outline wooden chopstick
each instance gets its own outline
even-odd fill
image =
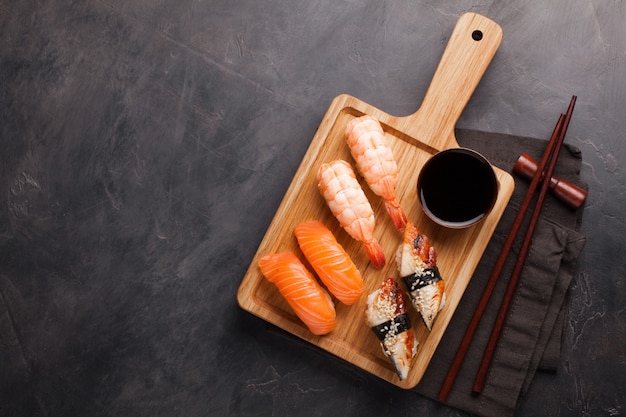
[[[453,360],[438,395],[438,400],[445,402],[453,386],[481,319],[505,264],[507,258],[517,234],[521,226],[527,209],[532,199],[542,174],[562,126],[564,118],[564,114],[561,114],[539,164],[538,168],[534,175],[524,198],[521,204],[516,217],[504,243],[498,258],[477,305]]]
[[[542,157],[534,176],[531,181],[528,189],[519,209],[516,217],[491,274],[460,344],[443,383],[438,396],[439,401],[445,402],[454,384],[477,328],[498,280],[517,234],[521,226],[527,210],[538,185],[542,178],[546,178],[544,171],[563,126],[565,116],[561,114]]]
[[[496,349],[497,344],[513,298],[527,255],[529,251],[534,233],[541,211],[544,201],[549,189],[550,183],[549,179],[552,177],[572,114],[577,96],[573,96],[569,106],[561,129],[546,171],[542,176],[542,182],[539,194],[532,212],[526,232],[504,295],[487,345],[478,371],[472,389],[473,393],[480,393],[484,387],[488,371]]]

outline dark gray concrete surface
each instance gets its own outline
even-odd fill
[[[625,416],[626,334],[624,322],[626,231],[626,4],[620,0],[491,1],[392,1],[162,0],[0,1],[0,416],[394,415],[467,415],[411,392],[402,391],[274,328],[237,307],[236,289],[331,99],[342,92],[351,94],[393,115],[412,114],[419,106],[455,22],[465,10],[484,14],[502,25],[505,39],[457,126],[546,139],[573,93],[579,97],[566,142],[583,151],[582,179],[591,189],[581,228],[587,240],[571,290],[560,367],[556,373],[539,373],[517,410],[517,416]]]

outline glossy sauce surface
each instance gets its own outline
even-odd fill
[[[461,148],[442,151],[431,158],[423,167],[418,179],[418,192],[422,206],[427,214],[436,221],[444,225],[452,227],[463,227],[468,226],[482,219],[492,208],[497,196],[497,182],[493,170],[488,161],[473,151],[466,149]]]

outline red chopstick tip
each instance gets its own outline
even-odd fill
[[[481,394],[484,387],[484,381],[481,383],[475,381],[473,386],[472,389],[472,394],[475,395],[479,395]]]
[[[452,387],[451,385],[447,387],[445,383],[444,386],[442,386],[439,393],[438,392],[437,400],[441,402],[446,402]]]

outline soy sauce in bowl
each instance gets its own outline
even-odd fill
[[[497,198],[498,184],[494,171],[489,162],[481,154],[466,148],[452,148],[440,152],[431,157],[422,168],[418,178],[417,192],[424,211],[432,220],[441,225],[452,228],[459,228],[468,227],[478,222],[486,216],[493,207]]]

